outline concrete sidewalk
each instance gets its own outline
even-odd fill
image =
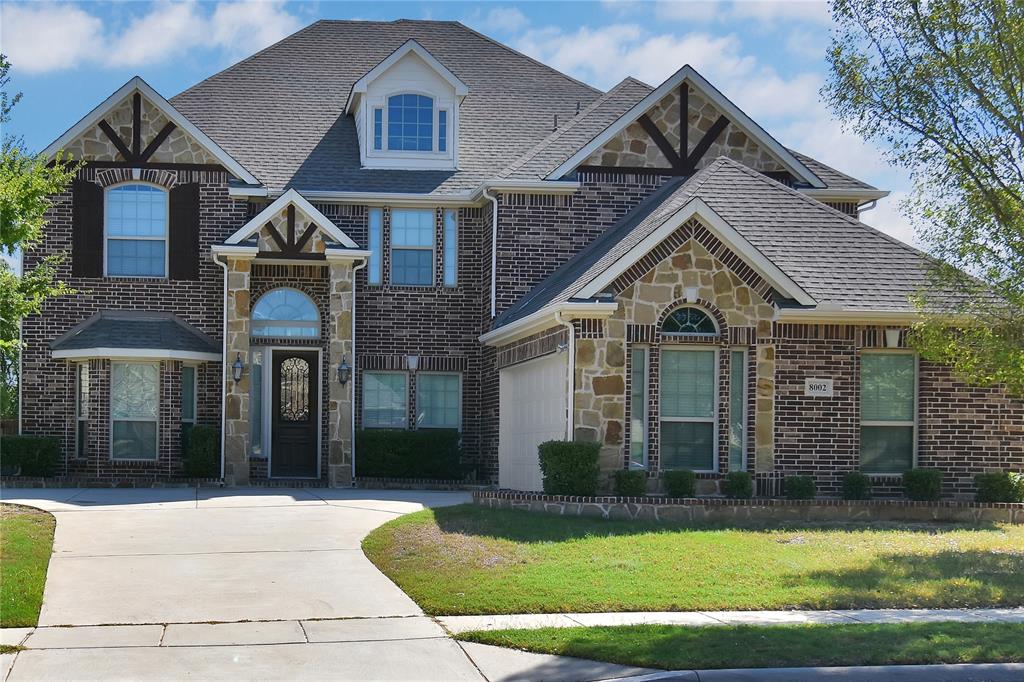
[[[1024,679],[1024,664],[959,664],[955,665],[915,665],[893,666],[781,668],[771,669],[734,669],[675,671],[628,677],[607,682],[820,682],[824,680],[841,680],[845,682],[877,682],[883,680],[887,682],[1019,682]]]
[[[940,622],[944,621],[967,622],[1007,622],[1024,623],[1024,608],[1006,608],[1002,609],[923,609],[919,610],[897,609],[808,611],[729,611],[707,612],[634,612],[500,615],[468,616],[443,616],[436,619],[452,634],[477,630],[530,629],[549,627],[610,626],[652,624],[695,626],[829,624]]]

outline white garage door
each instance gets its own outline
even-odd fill
[[[560,440],[566,438],[566,407],[567,353],[558,353],[500,370],[499,435],[499,484],[501,488],[542,491],[542,478],[538,462],[537,445],[548,440]]]

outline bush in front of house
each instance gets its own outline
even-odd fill
[[[992,472],[975,475],[976,493],[976,501],[988,503],[1024,503],[1024,472]]]
[[[600,471],[598,462],[600,450],[600,443],[577,441],[548,441],[538,446],[540,468],[543,476],[543,489],[545,493],[557,495],[590,496],[596,495],[599,483]]]
[[[183,450],[183,467],[185,476],[189,478],[216,478],[220,476],[219,456],[220,448],[220,441],[218,428],[206,425],[197,425],[188,429]]]
[[[410,430],[365,429],[356,431],[356,477],[421,479],[438,480],[463,480],[468,472],[461,462],[461,435],[456,429],[430,429]]]
[[[809,500],[814,499],[816,492],[815,482],[813,476],[803,475],[793,475],[785,478],[784,483],[784,488],[787,499],[792,500]]]
[[[671,498],[691,498],[696,496],[696,484],[697,478],[695,473],[690,470],[671,470],[663,473],[663,484],[666,495]]]
[[[903,485],[906,496],[911,500],[920,501],[938,501],[941,497],[941,493],[943,473],[940,469],[920,468],[906,471],[903,475]]]
[[[646,495],[646,471],[640,470],[617,470],[613,473],[614,491],[616,496],[623,497],[642,497]]]
[[[60,453],[60,444],[58,439],[49,437],[21,436],[0,436],[0,462],[4,475],[17,475],[31,477],[49,477],[54,475]]]
[[[872,490],[871,480],[868,475],[861,472],[854,471],[845,473],[842,480],[842,496],[844,500],[866,500],[871,498]]]
[[[753,478],[749,472],[741,471],[735,471],[727,473],[721,484],[722,491],[725,496],[731,499],[748,499],[753,497],[754,488],[753,485]]]

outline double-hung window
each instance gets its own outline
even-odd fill
[[[403,429],[408,427],[408,391],[407,374],[401,373],[364,372],[363,377],[363,407],[362,411],[364,428],[390,428]]]
[[[662,348],[660,356],[660,448],[662,469],[688,469],[698,471],[717,471],[715,451],[717,367],[717,351],[713,349],[678,349]]]
[[[110,408],[111,414],[111,455],[113,459],[146,460],[156,460],[158,449],[157,441],[159,406],[159,365],[154,363],[128,363],[114,362],[111,367]]]
[[[382,237],[383,209],[374,207],[368,209],[368,249],[370,253],[366,268],[368,285],[376,285],[382,284]]]
[[[87,449],[89,418],[90,383],[89,366],[88,361],[76,364],[76,397],[75,401],[76,423],[75,457],[84,458],[87,454]]]
[[[436,428],[459,429],[461,424],[461,377],[457,374],[421,373],[416,376],[416,402],[417,426],[421,428]]]
[[[396,285],[431,286],[434,282],[435,217],[433,209],[392,209],[391,214],[391,283]]]
[[[732,349],[730,353],[729,400],[729,471],[741,471],[746,469],[745,456],[746,452],[747,382],[747,351],[743,349]]]
[[[648,347],[637,346],[630,349],[630,467],[639,469],[647,467],[647,454],[648,370]]]
[[[105,230],[106,275],[110,276],[165,277],[167,272],[168,193],[163,189],[150,185],[136,183],[121,185],[108,189],[106,193]]]
[[[457,283],[457,261],[458,239],[458,210],[448,209],[444,213],[444,225],[443,274],[444,287],[455,287]]]
[[[913,467],[916,439],[916,411],[917,357],[911,353],[884,353],[867,352],[861,356],[861,424],[860,465],[862,470],[871,473],[900,473]]]
[[[196,425],[197,391],[197,368],[193,365],[183,365],[181,372],[181,435],[183,444],[187,445],[189,431]]]

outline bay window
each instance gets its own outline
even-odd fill
[[[159,365],[155,363],[134,363],[114,362],[111,367],[110,407],[111,415],[111,458],[126,460],[156,460],[158,449],[157,441],[159,406]]]
[[[197,368],[193,365],[183,365],[181,372],[181,435],[183,443],[187,445],[188,439],[188,432],[196,425],[197,391]]]
[[[83,362],[75,365],[76,371],[76,397],[75,402],[76,422],[75,457],[84,458],[87,454],[87,449],[89,418],[90,383],[89,362]]]
[[[916,411],[917,357],[911,353],[867,352],[861,356],[861,398],[860,465],[862,470],[871,473],[900,473],[913,467],[916,441]]]
[[[665,346],[661,351],[660,367],[660,448],[662,469],[688,469],[696,471],[717,471],[715,451],[717,380],[717,351],[713,349],[673,349]]]
[[[363,403],[362,412],[364,428],[392,428],[403,429],[408,427],[408,386],[406,374],[390,372],[364,372],[363,377],[362,395]]]

